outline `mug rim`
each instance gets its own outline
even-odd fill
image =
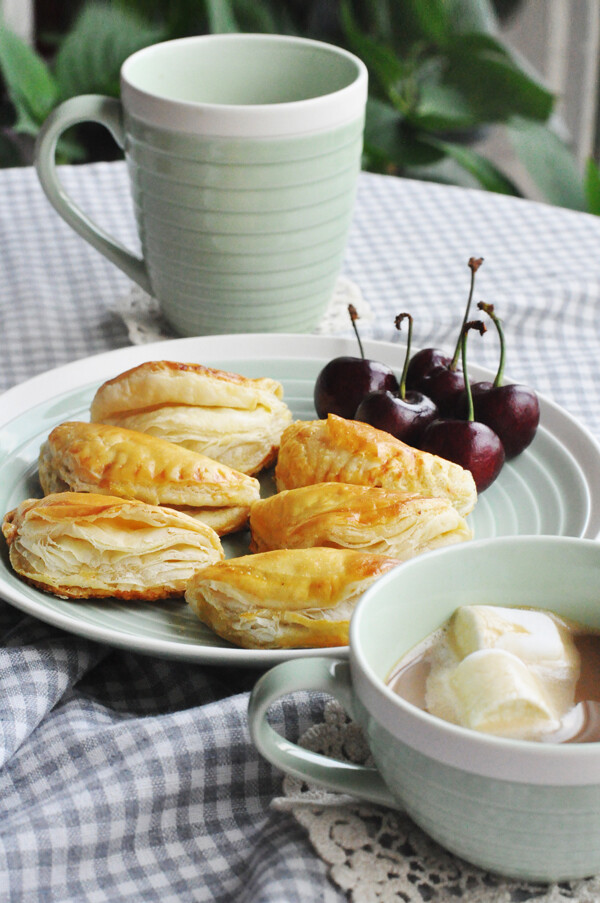
[[[528,543],[538,545],[586,547],[600,558],[600,543],[594,539],[563,536],[532,535],[520,536],[492,537],[438,549],[409,560],[381,577],[366,592],[357,605],[350,623],[350,664],[354,689],[369,715],[401,742],[434,760],[485,777],[527,784],[565,786],[577,786],[600,783],[600,741],[585,743],[547,743],[501,737],[477,731],[448,722],[421,709],[391,690],[369,662],[361,643],[361,622],[370,606],[374,605],[384,587],[400,579],[404,569],[423,567],[423,559],[440,558],[482,548]]]
[[[316,134],[349,124],[364,115],[368,89],[368,69],[359,57],[344,48],[323,41],[290,35],[235,32],[233,33],[195,35],[155,43],[142,48],[129,56],[122,65],[120,75],[122,102],[127,113],[149,125],[171,131],[214,137],[269,138]],[[312,47],[349,61],[355,66],[355,75],[350,83],[336,90],[305,99],[266,104],[224,104],[175,99],[146,89],[135,83],[131,70],[141,58],[160,52],[166,47],[176,48],[184,45],[230,43],[235,42],[246,44],[258,43]]]

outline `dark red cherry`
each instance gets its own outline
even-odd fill
[[[331,413],[352,420],[357,408],[366,395],[377,390],[397,390],[398,382],[391,368],[379,362],[356,357],[343,356],[335,358],[328,362],[318,375],[314,390],[314,403],[318,417],[324,419]]]
[[[412,388],[423,385],[425,381],[437,370],[442,369],[447,369],[451,362],[451,358],[440,349],[432,348],[424,348],[414,354],[410,360],[407,370],[406,383],[407,387]]]
[[[358,315],[353,305],[349,305],[348,309],[360,350],[361,357],[341,356],[330,360],[320,372],[316,380],[314,390],[314,405],[319,418],[324,419],[331,413],[348,419],[352,419],[358,406],[364,397],[371,392],[379,390],[396,392],[398,388],[398,381],[392,369],[383,363],[365,358],[362,345],[355,321]]]
[[[490,486],[500,473],[505,459],[504,448],[497,434],[483,423],[453,419],[438,419],[428,426],[424,432],[420,445],[421,449],[455,462],[472,473],[479,494]]]
[[[487,425],[474,420],[473,405],[468,379],[465,384],[468,404],[467,421],[453,418],[437,419],[426,428],[422,436],[420,444],[421,449],[445,458],[458,464],[472,473],[478,492],[482,492],[492,484],[499,474],[505,461],[504,447],[498,435]],[[480,332],[486,330],[482,322],[475,321],[466,323],[463,331],[462,350],[463,370],[466,374],[466,339],[468,331],[472,328],[477,328]]]
[[[486,424],[496,432],[503,444],[507,461],[514,458],[530,445],[537,431],[540,418],[540,410],[538,398],[534,390],[525,385],[515,384],[505,384],[497,387],[492,383],[482,382],[472,385],[474,413],[477,420]]]
[[[465,382],[463,370],[448,367],[433,372],[426,382],[428,395],[437,406],[441,416],[446,417],[459,417],[459,403],[465,390]]]
[[[385,431],[409,445],[417,445],[426,426],[438,416],[437,407],[429,398],[421,393],[406,390],[406,374],[409,362],[412,337],[413,318],[410,314],[402,313],[395,318],[395,325],[399,330],[403,320],[407,318],[409,325],[405,359],[398,392],[382,391],[369,393],[360,403],[354,415],[354,419],[368,423],[377,428]]]
[[[371,393],[364,398],[357,409],[354,419],[360,421],[368,423],[377,428],[385,431],[409,445],[417,445],[426,426],[438,417],[438,410],[429,398],[419,393],[411,392],[406,392],[404,400],[390,391]]]
[[[496,314],[493,305],[479,302],[478,307],[490,316],[494,323],[498,332],[500,343],[500,362],[494,382],[485,381],[473,384],[472,389],[474,415],[477,420],[486,424],[496,432],[503,444],[507,461],[514,458],[530,444],[536,433],[540,418],[540,409],[538,397],[534,390],[528,386],[519,384],[503,384],[503,376],[506,352],[504,331],[500,320]]]

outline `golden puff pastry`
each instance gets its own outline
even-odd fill
[[[292,424],[283,432],[275,474],[278,490],[325,482],[342,482],[403,491],[427,497],[448,498],[459,513],[465,517],[474,507],[478,496],[472,473],[459,465],[435,455],[415,449],[388,434],[365,423],[349,420],[330,414],[326,420],[299,421]]]
[[[221,535],[245,525],[251,503],[259,498],[260,488],[257,480],[209,458],[153,436],[123,428],[104,424],[80,422],[66,422],[53,429],[40,451],[38,466],[40,483],[45,494],[68,490],[94,492],[128,498],[135,498],[151,504],[175,507],[208,523]]]
[[[252,410],[261,404],[268,405],[271,401],[271,396],[281,399],[283,395],[282,385],[269,377],[255,379],[193,363],[185,363],[161,360],[146,362],[128,370],[103,384],[97,391],[92,403],[91,409],[93,420],[103,420],[107,417],[160,406],[166,403],[206,407],[229,407]]]
[[[239,646],[247,648],[301,648],[347,645],[350,618],[357,602],[367,588],[378,578],[399,564],[398,560],[392,557],[345,549],[311,548],[269,551],[227,560],[199,571],[191,580],[186,591],[186,600],[201,620],[221,637]]]
[[[356,549],[391,556],[403,561],[435,548],[472,539],[472,530],[447,498],[422,497],[395,490],[332,482],[327,482],[282,491],[271,497],[255,502],[251,508],[250,518],[251,540],[250,551],[259,552],[275,549],[320,546]]]
[[[28,499],[4,517],[2,530],[8,544],[10,563],[19,576],[32,585],[63,598],[113,597],[131,600],[151,600],[183,595],[188,582],[195,572],[222,559],[224,555],[218,535],[204,523],[172,509],[149,505],[142,502],[92,493],[65,492],[50,495],[42,499]]]
[[[188,515],[196,518],[209,526],[221,537],[227,535],[245,528],[248,522],[249,512],[249,506],[194,509],[183,506],[177,506],[176,510]]]
[[[281,384],[270,378],[250,378],[197,364],[166,361],[151,361],[127,371],[103,384],[96,393],[91,406],[91,421],[119,425],[151,434],[206,455],[247,474],[253,474],[272,464],[276,457],[281,434],[292,419],[290,410],[282,399],[283,391]]]

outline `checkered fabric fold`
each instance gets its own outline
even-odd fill
[[[0,695],[2,699],[0,791],[0,901],[150,901],[292,901],[340,899],[325,877],[325,866],[309,852],[302,832],[289,817],[279,818],[268,807],[279,788],[279,777],[254,751],[247,729],[248,690],[256,678],[255,671],[218,670],[161,661],[107,649],[23,618],[4,639],[0,655]],[[322,716],[321,700],[303,693],[274,711],[275,727],[294,737]]]

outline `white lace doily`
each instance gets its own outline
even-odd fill
[[[139,286],[134,286],[128,295],[122,298],[114,305],[113,310],[125,323],[131,343],[138,345],[172,338],[176,335],[161,314],[159,302],[145,292]],[[347,277],[339,276],[329,306],[313,334],[329,335],[347,331],[350,326],[348,311],[348,305],[353,304],[360,318],[366,321],[371,320],[373,315],[370,307],[364,299],[358,286]]]
[[[274,799],[272,805],[279,810],[289,811],[306,830],[317,854],[327,863],[331,879],[355,903],[504,903],[597,903],[600,899],[600,877],[551,885],[509,880],[487,873],[446,852],[415,825],[407,815],[323,790],[286,775],[283,784],[283,796]],[[306,748],[335,758],[362,764],[370,764],[369,752],[360,728],[348,718],[339,703],[332,701],[325,706],[324,722],[310,728],[298,742]]]

